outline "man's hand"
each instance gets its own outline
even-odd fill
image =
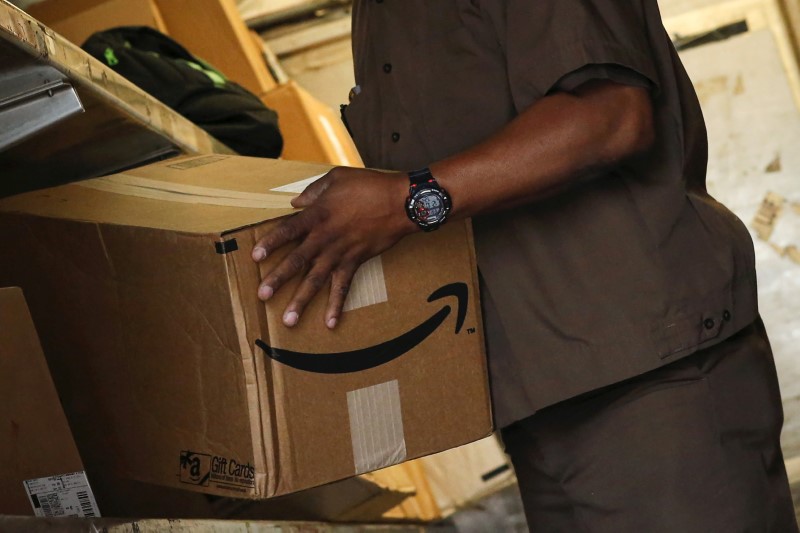
[[[282,320],[287,327],[296,325],[305,307],[330,279],[331,287],[325,318],[326,327],[333,329],[338,321],[354,274],[362,263],[391,247],[404,236],[418,229],[404,214],[404,201],[408,192],[408,176],[403,173],[385,173],[364,169],[337,167],[311,185],[300,195],[292,200],[292,205],[305,210],[282,221],[255,245],[251,255],[256,262],[264,261],[273,251],[292,241],[299,241],[298,246],[277,266],[265,276],[258,290],[259,298],[266,301],[289,280],[296,276],[304,276],[285,312]]]

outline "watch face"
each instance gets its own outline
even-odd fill
[[[448,209],[445,200],[444,193],[439,190],[431,189],[425,189],[418,192],[413,198],[410,206],[413,213],[413,218],[419,223],[425,225],[435,225],[442,221],[448,213]]]
[[[415,208],[420,219],[429,222],[434,222],[440,218],[444,210],[442,199],[438,194],[423,194],[418,200]]]

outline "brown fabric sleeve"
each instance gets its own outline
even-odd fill
[[[657,91],[659,84],[649,42],[649,32],[664,29],[648,27],[645,11],[654,0],[493,0],[491,4],[499,41],[505,52],[510,87],[517,111],[521,111],[552,90],[590,79],[595,76],[616,80],[618,76],[628,79],[626,71],[648,81],[651,87]],[[605,69],[583,70],[590,65],[602,65]],[[574,73],[579,74],[575,79],[569,76]],[[591,78],[583,78],[587,73]]]
[[[650,80],[636,71],[618,65],[610,64],[591,64],[580,68],[563,76],[554,86],[551,91],[564,91],[568,92],[573,91],[586,82],[594,80],[606,80],[625,85],[640,87],[648,90],[652,90],[654,86]]]

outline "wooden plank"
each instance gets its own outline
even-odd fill
[[[278,113],[279,124],[284,140],[282,159],[325,163],[335,165],[364,166],[346,129],[335,112],[312,96],[292,80],[262,95],[261,99],[269,107]]]
[[[10,516],[0,516],[0,529],[5,533],[86,533],[98,531],[113,533],[161,533],[166,531],[177,532],[210,533],[424,533],[428,528],[412,525],[343,525],[308,522],[279,522],[250,520],[246,521],[225,520],[163,519],[128,520],[108,518],[94,518],[90,519],[74,518],[47,519],[43,518]]]

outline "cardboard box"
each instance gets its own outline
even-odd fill
[[[17,288],[0,288],[0,466],[0,515],[34,515],[24,481],[84,471],[83,465],[54,386],[32,321],[21,290]]]
[[[262,95],[261,100],[269,107],[278,113],[280,127],[284,137],[284,147],[281,157],[288,160],[314,162],[348,166],[364,166],[362,161],[348,132],[337,113],[321,102],[293,81],[289,81]]]
[[[382,519],[396,521],[429,522],[444,519],[459,510],[476,504],[481,500],[510,486],[516,482],[513,470],[497,437],[490,437],[456,448],[404,463],[379,472],[394,480],[407,476],[409,484],[416,487],[416,494],[385,513]]]
[[[250,258],[250,248],[277,218],[293,212],[288,203],[294,193],[271,190],[325,172],[327,167],[272,160],[214,155],[166,161],[113,176],[7,198],[0,201],[0,223],[5,228],[0,255],[14,259],[0,263],[0,283],[14,282],[25,289],[60,394],[82,452],[99,466],[131,479],[226,496],[267,498],[342,479],[487,437],[492,425],[470,223],[454,222],[433,233],[409,237],[359,271],[340,326],[333,333],[323,326],[324,296],[313,300],[298,328],[284,328],[280,318],[294,287],[287,286],[265,305],[255,297],[263,272]]]
[[[400,522],[412,522],[416,523],[431,522],[442,519],[443,515],[431,491],[430,485],[422,463],[425,458],[410,461],[381,471],[379,473],[385,473],[396,479],[406,478],[410,484],[416,488],[415,494],[411,497],[406,499],[398,505],[384,513],[382,517],[383,521]]]
[[[270,502],[255,502],[225,498],[209,498],[200,494],[141,483],[117,477],[101,468],[94,468],[91,456],[84,466],[57,394],[22,292],[19,288],[0,288],[0,465],[0,515],[34,515],[34,509],[24,482],[41,478],[79,476],[90,485],[96,502],[90,513],[119,517],[160,518],[211,518],[292,519],[369,522],[379,519],[384,512],[414,494],[413,484],[378,475],[365,475],[299,493]],[[57,512],[57,507],[66,507],[71,494],[50,495],[49,515]],[[87,516],[79,509],[63,509],[66,515]]]
[[[217,67],[230,78],[257,95],[274,87],[276,83],[269,71],[261,50],[252,40],[250,33],[233,0],[157,0],[157,5],[166,25],[166,33],[197,55]]]

